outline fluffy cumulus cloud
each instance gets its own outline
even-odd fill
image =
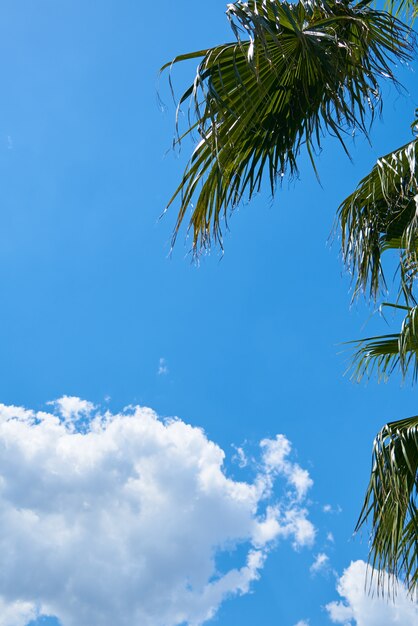
[[[312,483],[307,472],[291,460],[291,445],[283,435],[261,442],[260,459],[252,481],[248,482],[230,479],[224,467],[224,452],[199,429],[178,420],[160,420],[152,410],[132,406],[118,414],[101,413],[94,405],[78,398],[65,397],[50,404],[50,411],[36,412],[19,407],[0,405],[0,552],[3,560],[0,570],[0,626],[24,626],[41,614],[55,615],[64,626],[131,626],[173,626],[186,623],[195,626],[212,617],[225,597],[247,593],[252,582],[258,579],[269,550],[281,539],[290,540],[296,548],[312,544],[316,532],[307,515],[306,494]],[[234,564],[225,570],[219,567],[219,556],[226,551],[231,554],[240,545]],[[278,497],[277,481],[283,482],[283,493]]]
[[[376,576],[371,576],[371,572],[364,561],[359,560],[351,563],[338,581],[337,590],[343,600],[330,603],[326,607],[330,618],[333,623],[349,626],[416,626],[418,622],[418,605],[409,597],[405,588],[402,584],[398,583],[396,596],[393,598],[376,593]],[[387,588],[388,580],[383,581]]]

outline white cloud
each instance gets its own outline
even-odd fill
[[[232,460],[237,463],[240,468],[243,468],[247,466],[249,462],[245,452],[243,448],[233,445],[232,447],[235,449],[236,453],[233,457]]]
[[[222,601],[229,596],[247,593],[252,582],[258,579],[268,552],[279,539],[289,539],[297,549],[312,542],[316,533],[302,499],[308,488],[293,479],[295,466],[288,459],[292,447],[284,436],[262,442],[263,462],[252,482],[239,482],[228,477],[223,466],[225,453],[200,430],[179,420],[160,421],[151,409],[131,407],[116,415],[106,411],[101,415],[92,403],[66,396],[51,404],[53,412],[36,412],[19,407],[0,405],[0,553],[3,561],[0,570],[0,626],[23,626],[40,614],[55,615],[64,626],[127,626],[136,623],[146,626],[173,626],[186,623],[196,626],[214,615]],[[219,571],[216,558],[225,550],[231,552],[237,546],[246,547],[246,553],[228,571]],[[269,462],[267,453],[275,448],[279,440],[281,448],[281,463]],[[285,490],[279,501],[274,495],[275,480],[284,478]],[[313,484],[308,475],[304,479],[305,485]]]
[[[332,622],[346,626],[416,626],[418,622],[418,607],[408,596],[405,587],[399,582],[397,589],[397,593],[395,598],[379,595],[376,590],[376,574],[370,583],[371,572],[364,561],[359,560],[351,563],[338,581],[337,590],[343,600],[329,603],[326,608]],[[366,576],[368,581],[366,586]],[[387,575],[385,583],[387,585]]]
[[[297,464],[289,462],[288,457],[291,451],[291,443],[284,435],[278,434],[275,439],[263,439],[260,444],[263,450],[263,460],[267,471],[273,474],[277,473],[286,476],[289,482],[296,490],[298,498],[301,499],[305,497],[307,492],[311,487],[313,482],[309,475],[308,471],[303,469]]]
[[[159,366],[157,372],[158,375],[165,375],[169,373],[169,371],[166,360],[165,358],[161,357],[159,360]]]
[[[48,403],[47,404],[54,407],[58,413],[63,419],[74,427],[75,427],[76,422],[83,418],[88,418],[95,408],[94,404],[85,400],[72,396],[64,396],[59,399]]]
[[[340,505],[338,505],[334,507],[330,504],[325,504],[323,507],[323,511],[324,513],[339,514],[342,512],[342,509]]]
[[[311,566],[309,571],[313,574],[318,574],[318,573],[327,569],[329,565],[329,557],[324,553],[320,553],[316,555],[314,562]]]
[[[0,626],[26,626],[31,621],[38,617],[38,612],[34,604],[30,602],[17,601],[13,602],[6,602],[0,598]]]
[[[296,626],[309,626],[309,621],[305,620],[301,620],[296,624],[294,625]]]

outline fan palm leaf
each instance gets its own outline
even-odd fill
[[[412,307],[407,307],[396,304],[385,304],[394,308],[408,311],[403,321],[400,333],[366,338],[355,342],[357,349],[353,358],[353,365],[354,371],[353,376],[358,382],[365,376],[369,377],[376,372],[379,378],[387,378],[398,366],[404,378],[411,367],[414,381],[418,378],[418,306]]]
[[[410,418],[387,424],[379,433],[374,442],[372,471],[362,510],[356,528],[357,532],[370,519],[372,527],[370,554],[370,562],[379,573],[379,584],[383,585],[385,570],[394,576],[405,580],[411,592],[415,592],[418,587],[418,512],[417,505],[418,483],[417,477],[418,467],[418,415]]]
[[[362,180],[354,193],[341,204],[338,216],[342,231],[342,246],[344,259],[356,278],[356,292],[369,290],[372,297],[376,297],[384,282],[381,256],[387,249],[399,250],[401,294],[407,305],[385,304],[405,313],[400,333],[368,338],[357,342],[357,350],[354,356],[354,376],[358,381],[374,372],[385,379],[398,367],[404,378],[411,369],[413,380],[418,379],[418,308],[413,292],[414,282],[418,273],[417,245],[418,175],[417,159],[418,143],[416,139],[379,160],[369,175]],[[357,530],[370,520],[372,525],[370,555],[373,570],[378,572],[378,585],[382,592],[385,579],[394,583],[398,577],[405,579],[412,594],[416,592],[418,583],[418,515],[417,506],[418,436],[418,416],[386,425],[375,438],[372,472],[363,507],[357,525]],[[393,576],[387,578],[383,575],[386,570]],[[416,120],[412,126],[416,129]]]
[[[415,139],[402,147],[379,159],[371,171],[359,184],[356,190],[340,205],[337,218],[341,228],[343,259],[355,278],[355,294],[361,291],[368,292],[375,299],[385,283],[381,260],[382,254],[386,249],[399,249],[403,287],[411,286],[412,278],[416,273],[417,262],[418,230],[418,139]],[[406,297],[412,294],[412,288],[404,290]],[[416,128],[417,120],[412,127]]]
[[[259,190],[264,176],[268,176],[270,190],[273,195],[278,182],[286,172],[292,175],[297,174],[297,160],[301,147],[305,145],[312,160],[315,149],[319,147],[324,132],[329,132],[339,138],[344,147],[344,132],[358,129],[367,133],[367,124],[381,105],[378,79],[383,77],[395,80],[392,70],[392,60],[408,60],[411,48],[408,28],[389,13],[371,8],[368,1],[354,5],[347,1],[299,0],[296,4],[272,0],[250,0],[229,5],[227,13],[235,36],[234,42],[178,57],[170,65],[190,59],[201,58],[194,82],[181,97],[179,106],[189,102],[189,124],[181,138],[195,131],[201,136],[169,205],[179,199],[180,206],[172,243],[188,211],[192,206],[192,213],[189,225],[193,232],[193,245],[195,250],[208,246],[213,238],[222,244],[221,222],[244,197],[249,199]]]

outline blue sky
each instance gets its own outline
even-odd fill
[[[372,438],[385,422],[416,413],[415,390],[394,377],[386,385],[353,383],[344,374],[350,354],[341,342],[387,330],[386,323],[361,301],[350,307],[350,282],[342,268],[337,241],[328,245],[336,208],[380,155],[409,140],[408,130],[418,98],[413,68],[399,71],[410,93],[402,96],[392,87],[385,88],[384,116],[374,125],[372,147],[360,136],[353,145],[353,164],[334,141],[327,140],[318,163],[322,186],[318,184],[306,158],[302,157],[300,180],[285,183],[274,201],[264,192],[232,216],[223,256],[215,249],[196,266],[188,254],[190,244],[181,233],[172,256],[168,256],[176,208],[158,220],[181,175],[188,151],[185,145],[179,157],[170,150],[174,129],[174,108],[165,76],[158,80],[158,68],[176,55],[232,39],[221,0],[142,3],[23,0],[1,4],[0,45],[2,96],[0,103],[0,282],[2,298],[0,332],[0,403],[48,412],[66,417],[61,405],[45,404],[63,397],[80,398],[116,415],[129,404],[150,407],[162,418],[176,416],[185,423],[199,428],[226,453],[225,472],[231,479],[252,482],[267,466],[258,442],[284,434],[293,446],[286,465],[277,469],[278,488],[267,500],[284,505],[296,466],[306,469],[313,483],[303,501],[294,501],[298,511],[305,507],[316,532],[314,543],[300,546],[293,536],[278,536],[266,550],[266,562],[243,596],[219,599],[214,623],[224,626],[231,623],[294,626],[303,620],[311,626],[332,623],[324,605],[341,599],[336,590],[337,580],[352,561],[367,559],[367,539],[351,538],[369,473]],[[13,573],[0,593],[0,602],[47,603],[31,579],[31,565],[48,556],[47,548],[35,558],[18,560],[28,580],[25,591],[13,592]],[[227,550],[218,555],[217,572],[242,566],[249,551],[236,526]],[[172,77],[178,95],[194,74],[193,64],[175,69]],[[76,618],[58,593],[48,604],[61,610],[62,626],[70,626]],[[90,420],[95,410],[67,410],[75,423],[80,415]],[[316,573],[309,570],[320,553],[329,558]],[[240,469],[235,446],[243,449],[250,462]],[[70,575],[65,568],[57,575],[63,591]],[[121,624],[134,623],[128,604]],[[2,625],[27,626],[22,616]],[[57,621],[42,618],[32,624],[53,624]],[[85,603],[94,606],[94,586]],[[260,516],[265,513],[266,500],[260,500]],[[108,593],[118,593],[110,579]],[[162,111],[156,91],[167,106]]]

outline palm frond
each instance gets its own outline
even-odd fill
[[[403,15],[408,19],[414,21],[418,14],[418,4],[417,0],[387,0],[386,5],[387,9],[396,16]]]
[[[346,265],[355,278],[355,295],[361,291],[368,292],[375,299],[385,283],[381,260],[382,253],[387,249],[400,249],[400,267],[408,273],[417,263],[418,239],[418,138],[379,159],[371,171],[359,184],[357,188],[339,207],[337,219],[341,228],[343,257]]]
[[[353,357],[353,378],[359,382],[365,376],[369,377],[376,372],[379,378],[386,379],[398,367],[404,378],[411,366],[413,379],[417,381],[418,375],[418,306],[413,307],[390,304],[394,308],[408,311],[403,321],[400,333],[367,338],[354,342],[358,348]]]
[[[190,58],[202,57],[194,82],[181,97],[179,106],[189,103],[189,124],[182,137],[195,131],[201,136],[169,205],[179,198],[180,206],[172,243],[190,207],[192,211],[189,227],[193,230],[193,245],[195,250],[210,245],[211,238],[222,244],[221,223],[244,197],[250,199],[260,188],[263,178],[267,175],[272,195],[285,173],[297,174],[297,158],[304,144],[312,160],[325,131],[335,135],[345,147],[343,134],[354,129],[367,133],[367,125],[381,105],[379,81],[382,77],[395,80],[392,70],[392,61],[409,59],[411,48],[408,28],[389,13],[373,9],[364,1],[355,6],[348,2],[313,0],[300,0],[296,4],[272,0],[250,0],[229,5],[227,13],[235,36],[234,42],[176,58],[171,65]]]
[[[378,571],[379,583],[383,585],[385,570],[397,578],[404,579],[412,593],[418,590],[418,512],[417,505],[418,483],[417,477],[418,467],[418,415],[410,418],[387,424],[379,433],[374,442],[372,471],[363,506],[356,528],[357,532],[366,522],[371,521],[371,535],[370,562]]]

